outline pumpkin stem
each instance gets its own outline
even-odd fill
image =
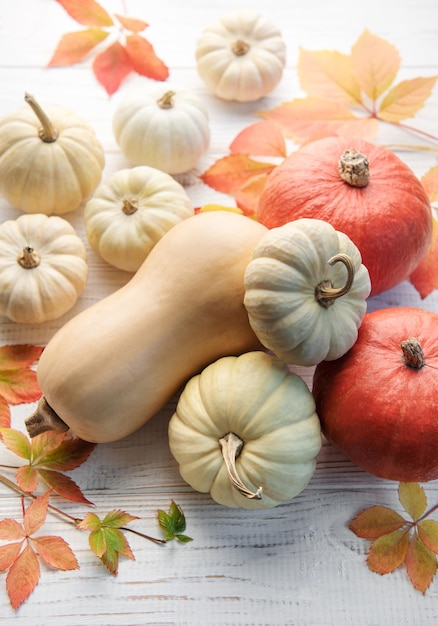
[[[238,39],[233,42],[231,47],[233,52],[236,56],[242,56],[246,54],[249,50],[250,49],[250,45],[246,40],[240,39]]]
[[[419,342],[416,338],[409,338],[401,343],[402,352],[405,365],[414,369],[421,369],[426,364],[425,357],[424,353],[421,346]]]
[[[40,263],[40,257],[38,253],[30,246],[26,246],[17,258],[17,262],[25,269],[31,269],[37,267]]]
[[[43,395],[38,402],[37,409],[25,420],[25,424],[30,437],[32,438],[47,431],[53,430],[59,432],[66,432],[69,428],[65,423],[50,406],[47,402]]]
[[[230,432],[219,440],[222,448],[222,453],[230,481],[233,487],[242,495],[250,499],[262,500],[262,487],[259,487],[256,492],[251,491],[241,480],[238,474],[236,466],[236,459],[239,455],[244,445],[242,440],[232,432]]]
[[[363,153],[353,150],[346,150],[341,157],[338,164],[338,168],[341,179],[345,182],[354,187],[365,187],[369,182],[369,163],[367,158]]]
[[[175,94],[176,93],[172,90],[168,90],[170,91],[165,92],[157,101],[158,106],[163,109],[169,109],[173,107],[174,105],[173,98]]]
[[[131,215],[137,211],[138,209],[138,200],[135,196],[130,198],[126,198],[123,200],[122,211],[127,215]]]
[[[318,284],[315,289],[315,297],[319,304],[325,308],[327,308],[334,303],[336,299],[343,296],[349,292],[353,283],[355,272],[354,265],[350,257],[342,252],[328,259],[328,264],[331,266],[338,262],[343,263],[347,270],[347,279],[344,285],[339,288],[334,288],[332,282],[329,280],[325,280]]]
[[[39,131],[39,136],[44,142],[49,143],[56,141],[58,139],[59,133],[53,126],[47,115],[36,101],[32,95],[25,93],[25,101],[29,104],[41,123],[42,127]]]

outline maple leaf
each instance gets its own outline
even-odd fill
[[[0,539],[10,543],[0,546],[0,571],[8,570],[6,578],[6,586],[11,605],[16,610],[29,596],[38,584],[40,577],[40,568],[38,557],[48,566],[65,571],[79,568],[77,560],[69,545],[60,537],[54,536],[33,536],[43,525],[46,520],[50,491],[33,501],[24,512],[22,525],[13,519],[6,519],[0,520]]]
[[[357,536],[370,540],[371,544],[367,556],[367,564],[370,570],[382,575],[390,573],[397,569],[404,563],[410,580],[414,587],[424,594],[430,585],[436,573],[438,566],[436,554],[438,554],[438,521],[431,519],[426,519],[438,508],[438,504],[427,511],[427,497],[423,488],[417,483],[400,483],[398,489],[399,501],[412,520],[408,520],[391,508],[383,506],[372,506],[362,511],[350,522],[349,527]]]
[[[135,561],[135,558],[127,541],[120,529],[130,522],[139,518],[120,510],[113,510],[106,515],[102,521],[95,513],[90,513],[82,520],[77,525],[78,528],[89,532],[89,544],[92,551],[102,562],[111,574],[117,575],[118,571],[119,554]]]
[[[416,289],[423,299],[429,295],[433,290],[438,288],[438,222],[435,211],[432,211],[432,232],[431,241],[424,257],[409,278],[410,282]],[[424,175],[421,179],[422,184],[433,207],[438,201],[438,166],[432,166]]]
[[[56,493],[62,497],[71,501],[87,504],[92,504],[84,495],[76,483],[62,472],[75,469],[88,459],[96,444],[86,442],[78,438],[71,438],[68,434],[51,431],[38,435],[31,439],[18,430],[10,428],[1,428],[0,433],[4,444],[11,452],[28,461],[27,465],[17,468],[16,477],[17,485],[25,492],[32,493],[37,487],[40,478]]]

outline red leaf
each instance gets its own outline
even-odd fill
[[[24,539],[26,535],[22,525],[13,519],[7,518],[0,521],[0,540],[12,541]]]
[[[239,133],[230,145],[230,149],[231,153],[242,153],[255,156],[261,156],[286,157],[286,146],[284,136],[279,125],[274,122],[268,120],[264,120],[252,124]]]
[[[24,542],[20,541],[21,542],[11,543],[7,544],[0,547],[0,572],[4,571],[10,567],[16,559]]]
[[[27,345],[8,345],[0,348],[0,395],[5,399],[8,404],[14,405],[36,401],[41,395],[41,391],[38,386],[35,371],[31,370],[30,366],[37,361],[42,352],[42,347]]]
[[[41,469],[39,467],[38,472],[41,477],[52,490],[62,497],[71,501],[91,505],[94,504],[86,498],[79,487],[72,479],[65,475],[56,471]]]
[[[58,437],[53,437],[53,431],[39,435],[32,440],[32,450],[34,463],[52,470],[65,471],[69,471],[75,469],[86,461],[96,446],[96,444],[84,441],[79,438],[72,438],[67,435],[58,433]],[[53,438],[53,443],[57,443],[57,445],[51,445],[50,438]],[[38,437],[39,441],[35,441]]]
[[[2,428],[0,431],[4,445],[12,452],[18,456],[27,460],[31,460],[31,445],[29,440],[22,432],[12,428]]]
[[[27,508],[24,515],[23,525],[27,535],[30,536],[36,532],[44,523],[47,515],[48,503],[51,492],[49,491],[35,499]]]
[[[232,154],[219,159],[207,170],[200,176],[204,183],[208,185],[217,191],[232,195],[236,193],[252,178],[261,174],[269,174],[276,166],[269,163],[262,163],[254,160],[243,154]]]
[[[115,42],[107,48],[107,49],[96,56],[93,63],[93,71],[98,81],[105,89],[110,96],[117,91],[124,78],[134,69],[130,58],[124,47],[119,42]]]
[[[158,58],[152,45],[144,38],[137,34],[133,34],[126,37],[126,50],[132,65],[134,71],[143,76],[159,81],[165,80],[169,75],[169,70],[162,60]]]
[[[52,567],[63,571],[79,569],[79,564],[73,552],[67,542],[60,537],[54,536],[42,536],[33,538],[33,541],[36,545],[38,554],[46,564]]]
[[[74,20],[81,24],[88,26],[109,26],[113,25],[113,20],[104,8],[99,3],[94,0],[56,0]]]
[[[11,418],[9,406],[6,400],[0,395],[0,428],[11,428]],[[0,440],[1,438],[1,432],[0,434]]]
[[[415,533],[410,543],[406,558],[406,567],[408,575],[414,587],[424,594],[431,583],[437,571],[437,560],[435,554],[427,548],[416,533]]]
[[[83,60],[90,51],[107,37],[109,33],[100,29],[86,29],[81,31],[71,32],[63,35],[59,41],[56,49],[48,64],[48,67],[66,66],[75,64]]]
[[[33,493],[37,489],[38,483],[38,471],[31,465],[26,465],[17,469],[16,476],[16,481],[18,486],[25,491],[29,493]]]
[[[18,556],[10,568],[6,580],[6,586],[12,608],[17,609],[29,596],[35,588],[39,581],[40,575],[40,569],[37,557],[31,547],[28,544]]]
[[[120,23],[125,29],[130,31],[136,33],[140,32],[146,29],[149,25],[148,23],[142,20],[121,15],[116,13],[115,16]]]

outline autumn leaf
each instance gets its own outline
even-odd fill
[[[31,439],[19,431],[11,428],[1,428],[0,432],[4,445],[12,452],[29,463],[18,468],[16,472],[17,485],[24,491],[30,493],[36,490],[40,479],[60,496],[71,501],[87,504],[92,504],[83,494],[81,490],[71,478],[62,473],[75,469],[87,460],[96,445],[77,438],[71,438],[67,433],[56,433],[52,431],[38,435]]]
[[[130,58],[124,46],[117,41],[96,56],[92,65],[95,76],[98,81],[105,89],[109,95],[115,93],[126,76],[133,71],[133,66]]]
[[[255,156],[268,156],[284,158],[287,154],[286,149],[285,137],[280,126],[275,122],[268,120],[263,120],[250,125],[241,131],[235,138],[229,147],[231,153],[238,154],[245,154]]]
[[[364,510],[354,517],[349,526],[350,530],[360,537],[371,541],[367,556],[367,564],[370,570],[381,575],[389,574],[404,564],[410,580],[413,586],[424,594],[430,585],[436,573],[438,566],[436,555],[438,551],[438,522],[428,517],[438,509],[438,504],[427,510],[427,497],[423,488],[417,483],[400,483],[398,490],[399,501],[412,520],[407,519],[389,507],[381,506],[373,506]]]
[[[30,345],[18,345],[7,345],[0,348],[0,396],[10,405],[17,405],[23,403],[29,403],[37,400],[41,395],[41,391],[38,385],[35,371],[30,368],[39,358],[44,348]]]
[[[11,425],[11,418],[9,406],[6,400],[0,395],[0,428],[9,428]],[[1,440],[1,434],[0,437]]]
[[[126,51],[131,62],[133,70],[139,74],[154,80],[161,81],[165,80],[169,75],[169,70],[162,60],[158,58],[151,43],[141,36],[135,33],[126,37]]]
[[[206,184],[220,192],[232,195],[240,190],[243,185],[247,183],[250,179],[261,174],[270,172],[275,168],[275,164],[259,162],[253,159],[244,154],[232,154],[224,157],[215,162],[212,166],[205,171],[200,177]]]
[[[69,546],[62,538],[54,536],[32,536],[41,529],[46,519],[49,499],[52,492],[48,492],[33,501],[24,512],[22,525],[13,519],[6,519],[0,520],[0,540],[12,542],[0,547],[0,570],[4,571],[8,570],[6,578],[6,587],[11,605],[15,610],[28,598],[38,584],[40,577],[40,569],[38,556],[49,566],[63,571],[79,569],[77,559]]]
[[[103,30],[94,28],[95,29],[86,29],[79,31],[67,33],[62,36],[53,55],[48,64],[48,67],[66,66],[75,64],[83,60],[87,54],[107,37],[109,33]]]
[[[125,16],[119,14],[115,14],[116,18],[124,28],[131,32],[136,33],[141,32],[148,27],[148,23],[142,20]]]
[[[88,26],[110,26],[114,23],[108,12],[95,0],[56,0],[74,20],[81,24]]]
[[[308,95],[318,99],[326,99],[343,104],[356,104],[361,101],[360,88],[352,72],[350,56],[334,50],[312,51],[301,48],[299,52],[298,69],[298,75],[301,87]]]
[[[392,88],[383,99],[378,110],[378,116],[381,120],[398,123],[402,120],[413,117],[423,106],[425,102],[431,94],[437,80],[438,76],[424,78],[422,77],[404,80]]]

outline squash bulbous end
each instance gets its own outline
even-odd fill
[[[69,428],[68,426],[48,404],[44,396],[42,396],[38,402],[37,408],[35,410],[25,421],[26,428],[30,437],[32,438],[42,433],[52,430],[59,432],[66,432]]]

